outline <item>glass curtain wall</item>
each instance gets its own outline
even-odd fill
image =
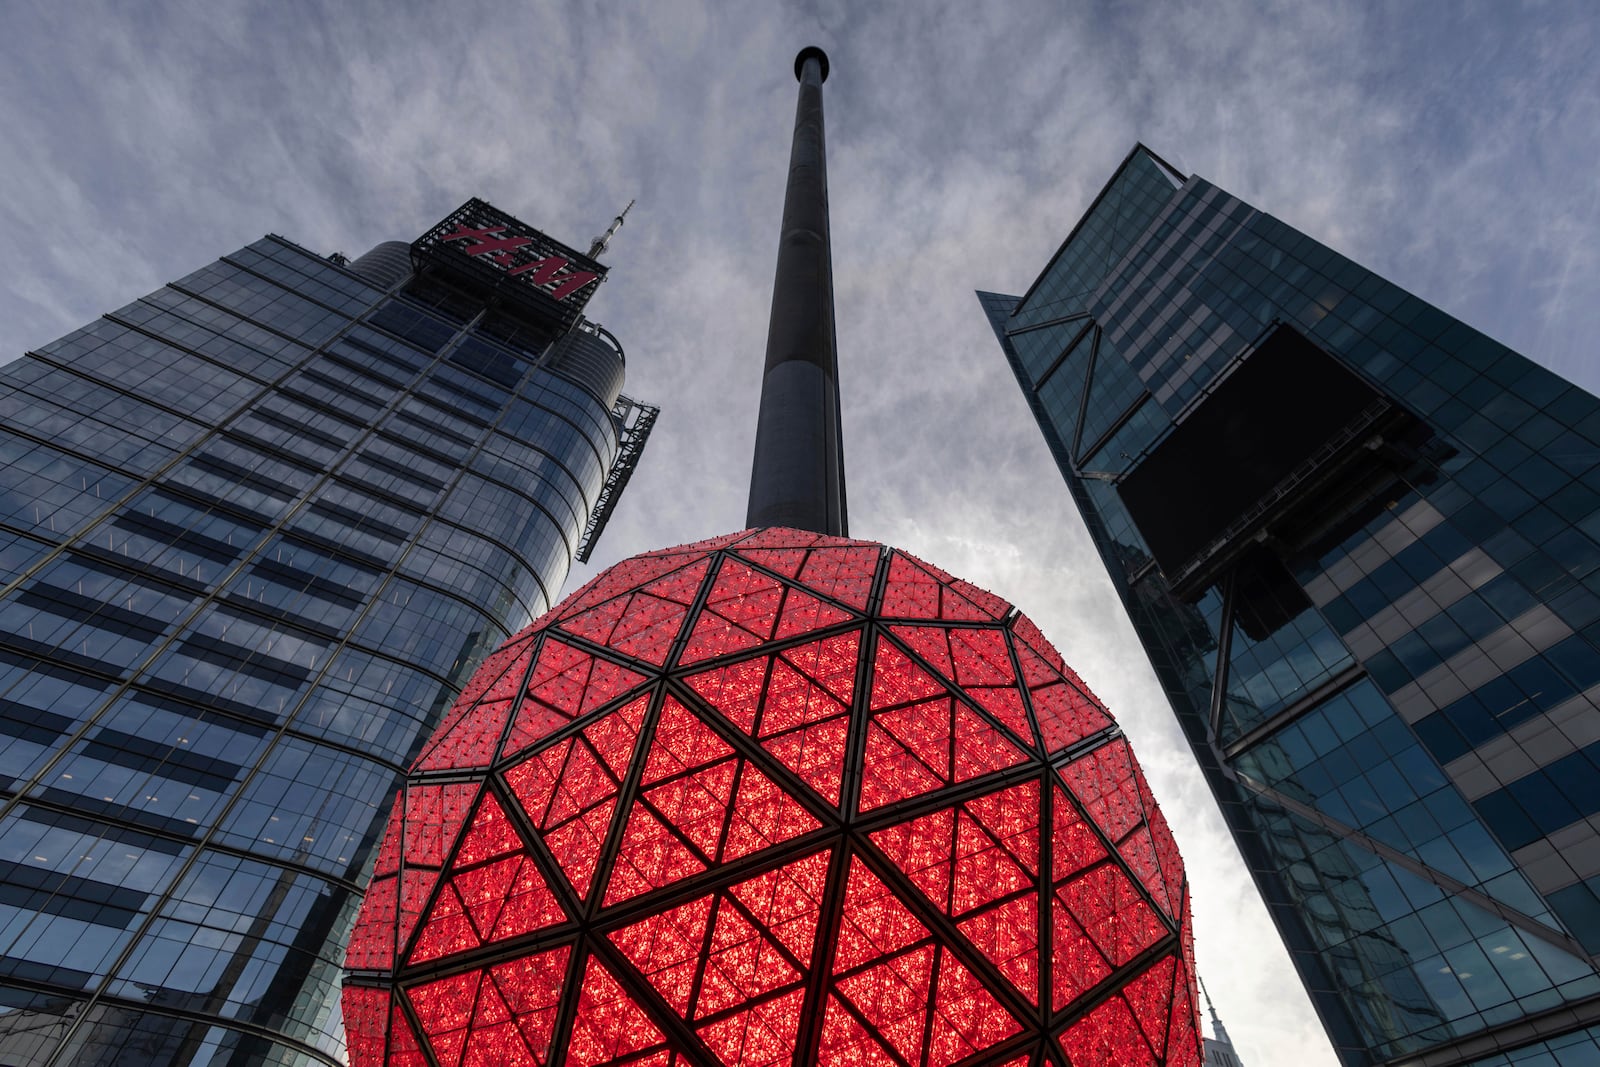
[[[1600,628],[1600,401],[1283,223],[1197,177],[1184,178],[1140,145],[1123,164],[1026,296],[978,296],[1344,1064],[1592,1064],[1600,1054],[1589,1027],[1600,1020]]]
[[[591,330],[578,352],[498,341],[469,312],[376,287],[352,270],[270,236],[0,369],[0,970],[0,1062],[36,1064],[341,1064],[345,1047],[337,1000],[342,953],[381,827],[407,763],[480,659],[554,600],[619,444],[610,414],[621,378],[621,350]]]

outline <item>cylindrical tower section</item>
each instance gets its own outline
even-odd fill
[[[801,50],[794,64],[800,85],[772,304],[747,516],[749,527],[785,526],[830,535],[847,534],[826,179],[822,85],[828,74],[827,54],[815,46]]]
[[[403,241],[390,241],[381,243],[348,264],[348,269],[387,291],[411,276],[413,270],[410,256],[410,245]]]
[[[612,334],[595,324],[584,321],[557,342],[548,367],[554,372],[586,388],[609,407],[615,403],[623,385],[624,375],[624,358],[620,344]]]

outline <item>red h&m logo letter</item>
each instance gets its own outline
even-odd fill
[[[552,282],[560,283],[549,293],[553,299],[562,300],[598,276],[596,272],[574,271],[567,275],[558,277],[557,272],[568,265],[569,260],[554,256],[544,259],[537,259],[506,272],[514,275],[532,271],[531,284],[539,287]]]
[[[490,259],[504,266],[510,266],[512,250],[533,242],[528,237],[496,237],[505,230],[505,226],[470,229],[463,224],[458,224],[457,230],[440,238],[441,241],[470,240],[477,242],[462,249],[469,255],[489,255]]]

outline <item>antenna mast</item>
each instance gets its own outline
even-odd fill
[[[597,260],[599,256],[605,252],[613,236],[624,223],[625,217],[637,200],[631,198],[629,203],[619,215],[615,217],[608,229],[601,235],[594,238],[587,254],[590,259]]]

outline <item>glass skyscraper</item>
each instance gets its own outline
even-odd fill
[[[605,521],[596,504],[614,500],[656,412],[620,396],[624,356],[614,337],[579,314],[605,268],[474,200],[414,244],[388,242],[349,264],[269,236],[0,369],[0,1064],[340,1064],[345,1052],[337,995],[343,952],[380,830],[406,766],[481,658],[555,600],[573,556]]]
[[[1122,164],[1025,296],[978,296],[1343,1064],[1499,1066],[1600,1063],[1600,465],[1600,401],[1207,181],[1183,175],[1139,145]]]

